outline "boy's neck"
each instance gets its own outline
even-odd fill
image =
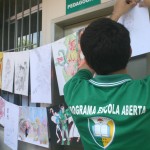
[[[110,74],[127,74],[127,69],[125,69],[127,68],[116,71]]]

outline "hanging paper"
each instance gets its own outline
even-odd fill
[[[57,105],[52,107],[47,108],[47,109],[49,116],[49,124],[51,140],[51,144],[68,145],[79,145],[81,144],[80,137],[78,130],[71,116],[69,109],[67,109],[62,103],[61,105]]]
[[[17,150],[18,146],[18,129],[19,113],[19,108],[18,106],[8,102],[5,105],[5,121],[4,136],[4,143],[9,146],[12,150]]]
[[[20,107],[19,110],[19,135],[18,139],[21,141],[29,143],[40,146],[48,148],[49,147],[48,132],[47,119],[47,115],[46,108],[36,107]]]
[[[31,102],[34,103],[51,103],[51,45],[49,44],[32,50],[30,52],[30,66],[31,70],[30,74],[31,82]]]
[[[0,123],[3,127],[4,126],[4,122],[5,114],[5,101],[0,95]]]
[[[139,7],[139,5],[137,5],[127,13],[120,18],[118,22],[119,22],[125,26],[129,31],[130,32],[131,44],[132,52],[132,56],[135,56],[150,52],[150,44],[149,40],[150,32],[150,26],[149,13],[148,8],[143,7]]]
[[[0,90],[2,87],[2,66],[3,56],[3,52],[0,52]]]
[[[19,52],[16,52],[15,55],[15,86],[14,86],[15,88],[14,92],[15,94],[19,94],[23,95],[28,96],[28,90],[29,74],[29,51],[23,51]]]
[[[6,52],[8,53],[3,53],[3,62],[2,77],[2,90],[9,91],[7,92],[11,92],[13,91],[13,87],[14,71],[14,58],[15,52]]]
[[[77,33],[73,33],[73,34],[67,36],[53,43],[52,44],[52,48],[54,60],[56,73],[57,77],[57,79],[59,90],[60,95],[63,95],[63,88],[66,82],[73,76],[74,76],[78,69],[78,59],[79,57],[77,45]]]

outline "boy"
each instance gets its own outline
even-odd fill
[[[150,137],[150,97],[150,76],[142,80],[133,80],[127,73],[126,67],[132,52],[130,44],[129,32],[124,26],[116,22],[120,16],[136,5],[137,1],[135,0],[131,0],[128,4],[123,0],[118,0],[114,7],[114,11],[111,18],[112,20],[104,18],[91,23],[85,30],[81,38],[81,48],[84,55],[86,63],[82,66],[75,76],[65,85],[64,92],[65,100],[72,114],[74,120],[79,131],[83,145],[85,150],[99,150],[103,149],[114,150],[150,150],[150,145],[149,141]],[[97,75],[93,77],[95,71]]]

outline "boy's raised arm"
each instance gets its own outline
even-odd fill
[[[137,4],[138,0],[127,0],[129,1],[123,0],[116,0],[114,7],[113,13],[112,14],[111,19],[115,21],[119,21],[118,20],[121,16],[127,12]]]

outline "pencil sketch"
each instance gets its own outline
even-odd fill
[[[134,30],[134,18],[132,14],[130,13],[126,14],[122,19],[122,24],[131,32],[129,33],[134,32],[135,28]]]
[[[35,49],[31,51],[30,52],[30,62],[31,74],[30,72],[31,78],[31,102],[38,103],[51,103],[51,72],[50,74],[51,68],[51,45],[49,44]]]
[[[15,61],[15,93],[18,94],[26,95],[27,97],[28,93],[28,82],[29,66],[29,52],[18,52],[17,54],[16,52]]]
[[[11,53],[4,53],[3,56],[4,54],[3,59],[3,64],[2,79],[2,90],[3,90],[7,91],[12,92],[13,88],[13,84],[14,70],[14,53],[10,52]]]
[[[150,51],[150,41],[149,43],[150,28],[149,13],[148,8],[144,7],[139,7],[137,4],[134,8],[127,13],[120,17],[119,21],[118,22],[122,24],[129,30],[131,42],[132,53],[132,57],[135,56],[140,55],[146,53]]]
[[[3,56],[3,52],[0,52],[0,90],[2,86],[2,66]]]

